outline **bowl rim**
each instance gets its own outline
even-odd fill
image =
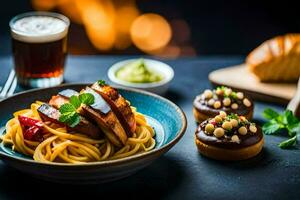
[[[149,83],[136,83],[124,81],[120,79],[117,78],[115,74],[117,70],[124,66],[123,65],[132,61],[138,60],[138,58],[131,58],[129,59],[124,60],[114,63],[108,70],[107,75],[111,82],[116,83],[116,84],[129,87],[140,88],[153,88],[165,85],[172,81],[174,77],[174,72],[173,68],[169,65],[161,61],[153,59],[146,58],[142,58],[146,61],[153,62],[155,62],[163,67],[169,71],[169,74],[164,78],[161,81]],[[166,74],[161,70],[157,70],[161,73]]]
[[[122,87],[114,87],[117,89],[126,90],[130,92],[133,92],[145,95],[154,97],[166,102],[175,108],[176,111],[180,116],[182,123],[182,127],[176,132],[176,136],[170,141],[166,144],[156,149],[151,150],[147,152],[145,152],[127,157],[113,160],[100,161],[78,164],[65,163],[47,162],[48,163],[43,162],[39,162],[32,159],[32,160],[25,158],[17,157],[6,153],[1,150],[0,153],[0,159],[2,159],[2,156],[6,158],[10,158],[10,159],[28,163],[41,166],[64,167],[82,167],[80,168],[95,166],[112,166],[124,164],[124,163],[138,160],[142,158],[150,157],[155,154],[159,152],[164,151],[163,152],[168,150],[173,146],[181,139],[185,132],[187,127],[187,119],[185,114],[181,108],[177,105],[171,101],[165,98],[153,93],[137,89]],[[18,96],[20,96],[26,93],[36,92],[40,90],[44,90],[49,89],[81,86],[87,86],[93,83],[68,83],[66,84],[62,84],[58,86],[51,87],[45,88],[37,88],[24,91],[17,93],[14,95],[0,101],[0,104],[5,101],[7,101]]]

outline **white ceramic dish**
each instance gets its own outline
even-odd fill
[[[162,95],[163,94],[168,90],[169,86],[170,83],[174,76],[174,72],[172,68],[168,65],[160,61],[155,60],[151,59],[144,59],[145,65],[151,70],[153,70],[163,75],[164,78],[161,81],[153,83],[134,83],[121,80],[116,77],[116,72],[122,67],[128,63],[135,61],[137,59],[129,59],[122,61],[118,62],[111,66],[109,70],[108,71],[108,76],[111,82],[112,82],[117,85],[119,85],[125,87],[135,88],[144,90],[152,92],[158,94]]]

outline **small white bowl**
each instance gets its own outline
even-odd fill
[[[151,70],[153,70],[163,75],[163,79],[161,81],[152,83],[134,83],[121,80],[116,77],[116,72],[122,67],[127,64],[136,60],[138,59],[129,59],[127,60],[121,61],[116,63],[109,68],[108,72],[108,76],[111,82],[115,83],[114,84],[126,87],[135,88],[144,90],[148,91],[161,95],[165,93],[169,87],[169,85],[174,76],[174,72],[172,68],[168,65],[160,61],[149,59],[144,59],[145,65]]]

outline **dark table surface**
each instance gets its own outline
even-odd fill
[[[200,156],[194,144],[194,133],[196,126],[192,113],[192,102],[194,97],[204,89],[211,87],[207,77],[209,72],[218,68],[238,64],[244,61],[242,57],[201,57],[197,58],[182,58],[174,60],[163,60],[175,69],[175,77],[168,92],[165,96],[180,106],[186,114],[188,122],[186,133],[179,143],[166,154],[149,166],[132,176],[119,181],[105,184],[84,186],[64,185],[46,182],[28,176],[11,168],[0,161],[0,199],[38,199],[49,198],[54,199],[64,197],[68,199],[83,197],[97,199],[105,198],[134,199],[274,199],[300,199],[300,153],[299,149],[285,150],[278,149],[277,144],[285,138],[273,136],[265,136],[265,145],[261,155],[249,160],[240,162],[219,162]],[[118,61],[128,57],[97,57],[86,56],[82,57],[69,57],[65,77],[65,82],[91,82],[101,79],[107,79],[106,73],[109,66]],[[254,118],[257,123],[264,123],[261,113],[264,108],[269,107],[282,111],[284,107],[260,102],[256,102]],[[0,62],[0,82],[2,86],[11,65],[10,57],[1,57]]]

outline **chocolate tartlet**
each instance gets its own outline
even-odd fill
[[[232,89],[227,87],[222,86],[217,88],[216,90],[211,90],[207,89],[200,95],[196,97],[193,103],[193,111],[195,119],[198,123],[200,123],[205,120],[213,117],[217,115],[221,110],[229,114],[233,113],[244,116],[248,119],[251,120],[253,116],[254,105],[250,98],[243,94],[245,93],[232,91]]]
[[[200,153],[208,157],[219,160],[244,160],[256,156],[262,149],[264,141],[262,132],[261,128],[253,123],[249,122],[244,116],[239,116],[235,114],[226,115],[225,111],[221,111],[220,114],[213,118],[210,118],[202,122],[198,127],[195,133],[195,141],[197,146]]]

